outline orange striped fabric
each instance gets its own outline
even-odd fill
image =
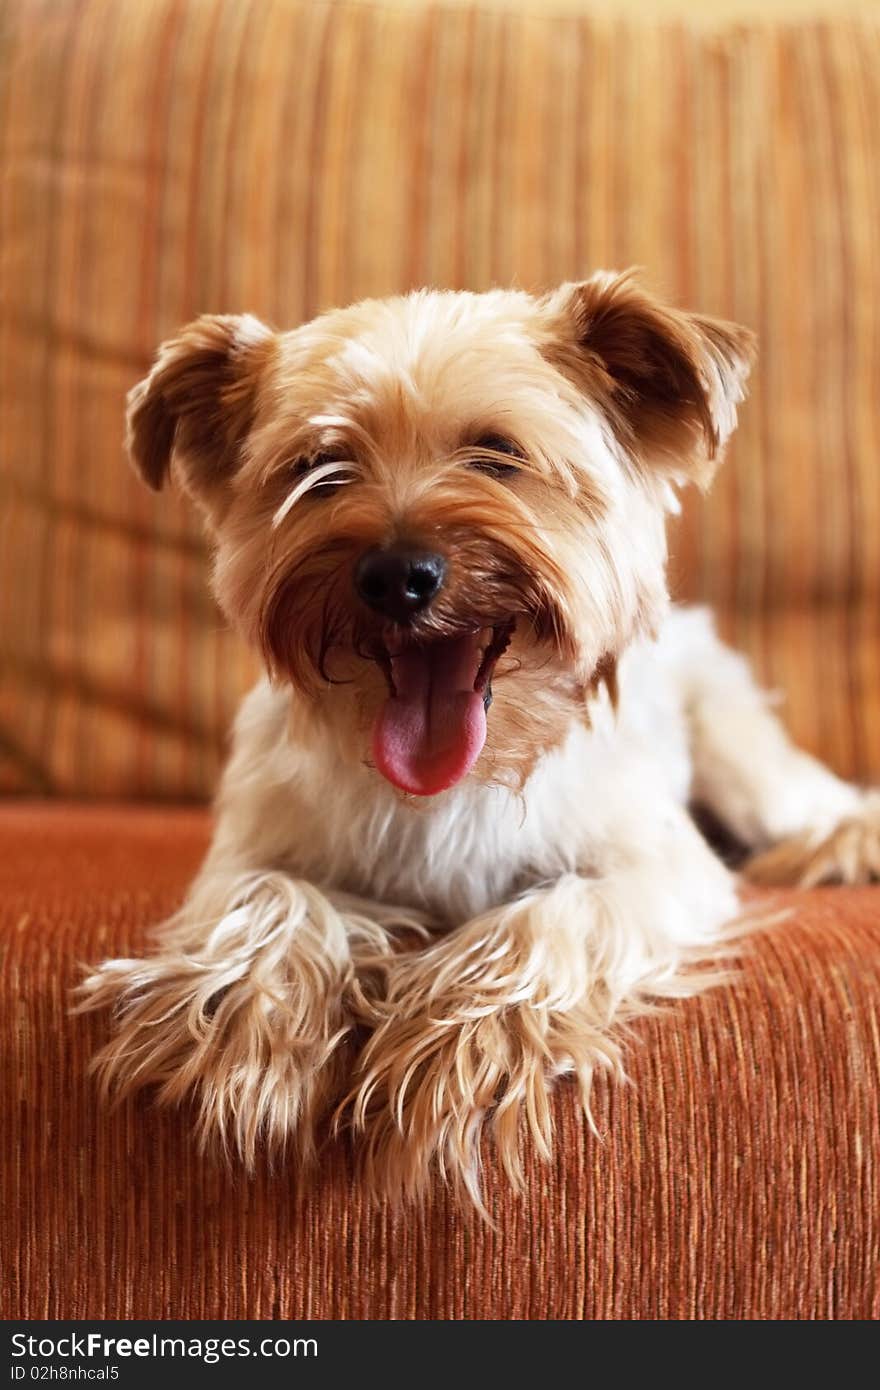
[[[179,498],[147,496],[122,465],[122,400],[163,335],[200,311],[250,310],[286,327],[331,304],[426,283],[481,289],[495,283],[542,287],[600,266],[645,265],[651,282],[678,300],[755,326],[763,354],[734,455],[708,503],[690,503],[672,543],[677,592],[717,604],[726,632],[753,656],[764,679],[788,689],[790,722],[798,737],[848,775],[880,776],[880,473],[876,382],[880,379],[880,21],[868,14],[813,21],[618,21],[585,13],[291,0],[7,0],[0,11],[0,421],[0,791],[202,798],[213,785],[229,718],[252,667],[206,597],[205,556],[196,521]]]
[[[632,1086],[595,1084],[593,1137],[571,1083],[559,1083],[553,1105],[557,1137],[548,1163],[524,1145],[525,1190],[513,1192],[487,1147],[487,1204],[495,1224],[484,1224],[437,1183],[423,1212],[369,1204],[344,1142],[327,1145],[311,1186],[290,1162],[259,1161],[255,1175],[197,1151],[191,1106],[162,1111],[148,1095],[108,1113],[87,1073],[87,1062],[106,1033],[106,1019],[70,1016],[69,995],[82,961],[143,950],[146,928],[175,906],[206,844],[207,817],[190,809],[78,808],[0,806],[0,1230],[2,1318],[512,1318],[839,1319],[880,1317],[880,929],[874,889],[827,889],[787,896],[794,919],[754,939],[740,981],[638,1020],[626,1046]]]

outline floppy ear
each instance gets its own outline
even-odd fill
[[[602,272],[581,283],[563,285],[542,303],[550,316],[551,340],[544,354],[599,402],[618,438],[628,452],[645,463],[663,468],[675,481],[691,480],[707,485],[736,424],[736,407],[745,396],[745,383],[757,348],[753,333],[735,324],[667,307],[635,283],[632,271],[621,274]]]
[[[161,346],[150,374],[128,393],[126,445],[133,467],[151,488],[159,490],[169,474],[172,458],[180,464],[185,485],[199,501],[208,501],[239,466],[241,446],[253,422],[260,380],[275,343],[275,334],[251,315],[205,316],[194,321]]]

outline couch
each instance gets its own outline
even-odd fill
[[[628,1045],[629,1085],[597,1084],[594,1136],[567,1085],[555,1092],[557,1141],[552,1162],[529,1157],[524,1191],[511,1192],[486,1152],[489,1224],[459,1207],[439,1183],[420,1211],[369,1206],[345,1143],[327,1147],[309,1184],[283,1164],[248,1174],[196,1149],[187,1110],[159,1111],[148,1095],[109,1111],[99,1103],[87,1066],[107,1020],[70,1016],[70,992],[81,963],[144,948],[149,928],[178,903],[208,841],[210,800],[232,711],[253,672],[252,659],[223,628],[207,592],[204,539],[179,495],[148,496],[123,465],[122,402],[162,336],[198,312],[248,309],[286,327],[333,303],[418,285],[543,287],[603,265],[643,264],[649,281],[681,302],[753,325],[762,357],[733,451],[709,499],[690,498],[671,538],[674,593],[714,604],[723,632],[749,654],[765,683],[787,691],[786,718],[797,739],[852,779],[880,780],[880,474],[878,470],[880,119],[880,27],[873,7],[738,17],[733,2],[715,19],[693,0],[618,19],[584,1],[428,4],[398,0],[7,0],[0,16],[0,897],[0,1316],[7,1318],[867,1318],[880,1316],[880,890],[831,888],[778,897],[789,918],[755,936],[734,982],[640,1020]]]

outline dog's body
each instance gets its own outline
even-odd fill
[[[226,612],[264,653],[270,674],[243,703],[219,800],[215,839],[199,877],[153,958],[108,962],[85,983],[89,1005],[117,1005],[122,1026],[102,1056],[105,1078],[127,1088],[156,1081],[167,1099],[198,1093],[203,1132],[232,1136],[249,1159],[260,1140],[294,1141],[307,1158],[321,1120],[335,1109],[360,1129],[374,1185],[416,1193],[436,1158],[447,1177],[478,1195],[478,1137],[489,1112],[504,1165],[516,1177],[521,1111],[543,1151],[549,1143],[548,1079],[572,1071],[586,1099],[596,1065],[619,1065],[613,1025],[653,999],[698,987],[684,967],[712,957],[739,908],[736,882],[693,825],[687,806],[697,800],[752,854],[754,875],[774,882],[869,877],[880,870],[877,804],[792,747],[740,660],[718,642],[706,613],[667,609],[664,520],[679,482],[705,479],[733,426],[751,344],[742,329],[664,309],[625,279],[602,276],[548,296],[427,294],[344,310],[279,339],[253,320],[202,320],[166,348],[131,400],[129,448],[143,476],[158,487],[174,455],[217,544],[215,587]]]
[[[743,662],[718,641],[706,610],[672,609],[656,641],[635,641],[620,662],[615,703],[603,685],[589,707],[590,725],[574,720],[563,741],[543,758],[521,790],[469,780],[429,800],[402,799],[367,763],[348,760],[309,703],[263,680],[244,701],[219,802],[219,821],[210,864],[226,870],[237,860],[243,872],[272,865],[301,878],[367,899],[423,911],[433,920],[452,927],[509,902],[519,891],[572,873],[603,877],[622,859],[687,853],[689,869],[682,864],[683,922],[671,935],[673,942],[696,944],[711,937],[735,907],[731,880],[684,817],[692,800],[714,813],[744,847],[757,851],[804,832],[830,832],[836,822],[858,811],[860,793],[790,746]],[[649,891],[644,905],[654,914],[659,906]]]

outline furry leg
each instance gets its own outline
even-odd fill
[[[829,883],[866,884],[880,881],[880,793],[865,793],[853,814],[845,816],[827,831],[820,825],[789,836],[746,862],[743,872],[751,882],[766,886],[796,886],[807,888]]]
[[[655,848],[617,849],[607,874],[590,877],[569,873],[554,883],[531,889],[509,904],[491,910],[417,952],[383,960],[384,989],[364,1007],[372,1031],[359,1060],[355,1084],[342,1111],[363,1136],[366,1173],[373,1190],[410,1199],[422,1193],[434,1162],[446,1181],[480,1205],[480,1134],[487,1117],[504,1169],[515,1184],[521,1177],[519,1146],[522,1114],[541,1155],[550,1156],[551,1120],[548,1091],[554,1076],[574,1074],[586,1112],[595,1069],[622,1070],[614,1028],[657,998],[690,994],[710,981],[707,973],[689,973],[682,967],[718,953],[721,928],[739,912],[733,882],[677,805],[654,807]]]
[[[161,930],[159,952],[143,959],[109,959],[80,986],[81,1010],[113,1009],[117,1030],[94,1061],[104,1091],[122,1096],[154,1083],[163,1102],[176,1102],[192,1091],[198,1100],[201,1141],[217,1135],[226,1149],[232,1143],[250,1165],[260,1140],[284,1146],[292,1138],[304,1162],[313,1156],[316,1124],[338,1094],[344,1042],[352,1023],[346,1000],[353,979],[352,941],[379,959],[391,948],[386,932],[375,920],[332,900],[314,886],[277,872],[256,872],[228,876],[209,869],[196,881],[182,909]]]
[[[689,721],[694,769],[692,799],[708,808],[753,854],[742,871],[751,881],[768,885],[814,886],[823,882],[864,883],[880,877],[880,797],[843,782],[814,758],[795,747],[754,680],[746,661],[719,642],[707,614],[698,611],[681,616],[678,623],[689,639],[680,648],[680,669],[684,702]]]

